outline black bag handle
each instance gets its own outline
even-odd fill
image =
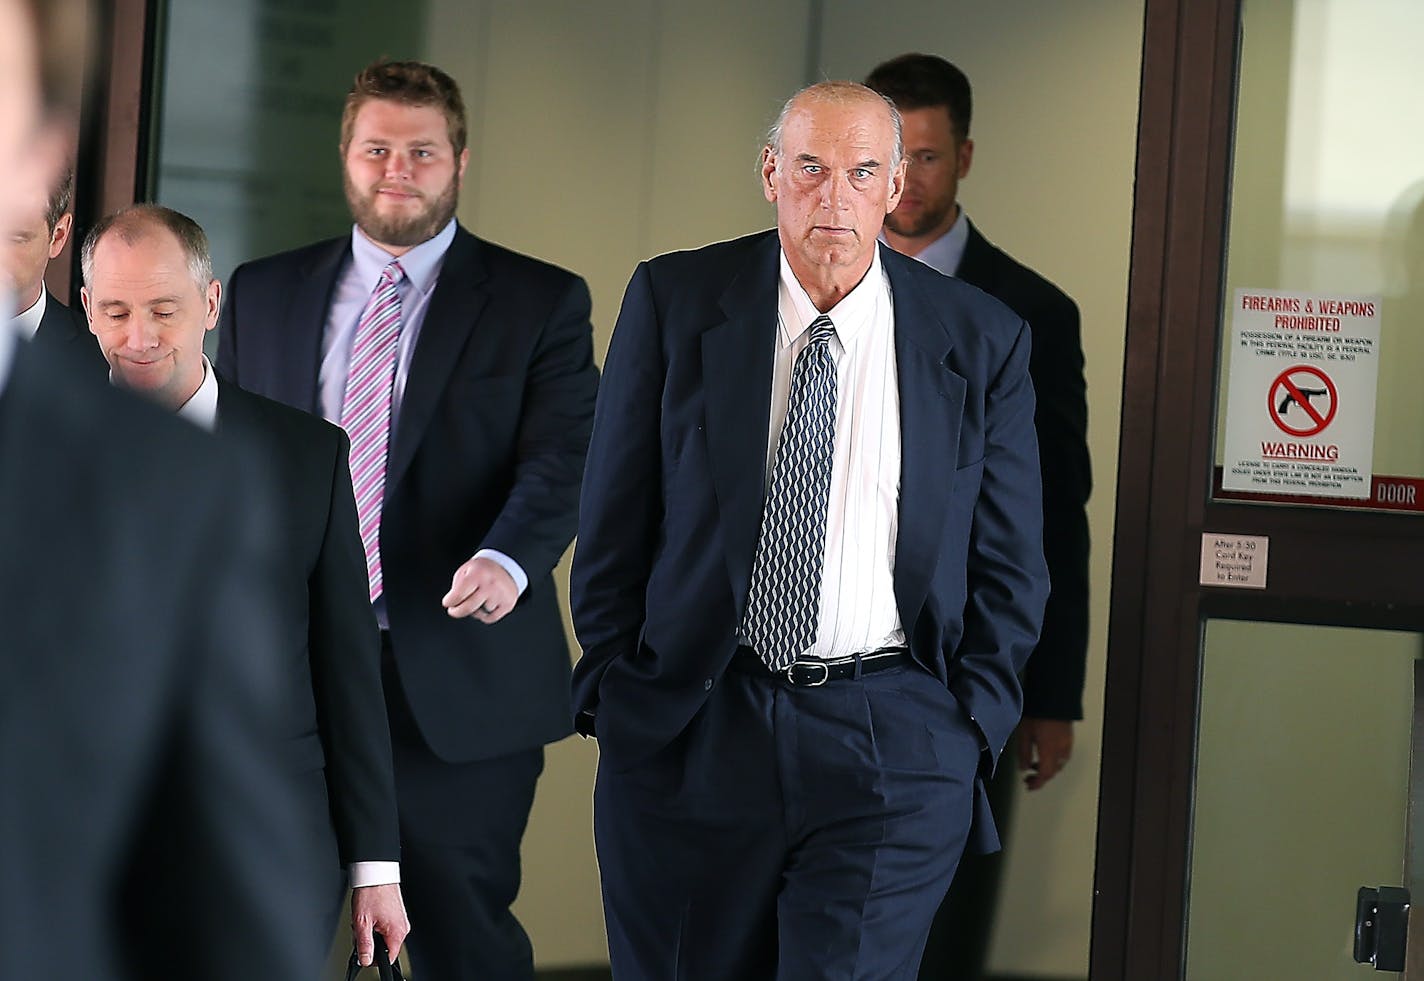
[[[380,981],[406,981],[397,961],[392,963],[385,941],[379,932],[373,933],[374,947],[373,966],[377,969]],[[353,949],[348,962],[346,981],[356,981],[362,969],[360,965],[357,952]]]

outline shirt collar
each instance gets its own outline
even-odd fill
[[[199,427],[210,432],[215,430],[217,421],[218,386],[215,373],[206,355],[202,355],[204,374],[203,380],[193,395],[177,411],[178,416]]]
[[[36,335],[44,315],[47,303],[47,290],[41,288],[38,299],[26,310],[15,315],[12,322],[21,336],[28,340],[32,340]]]
[[[215,373],[206,355],[201,355],[204,377],[195,393],[175,411],[177,416],[202,429],[212,432],[216,430],[218,386]],[[112,368],[109,373],[109,383],[115,385]]]
[[[872,264],[860,282],[830,310],[824,314],[831,319],[842,348],[848,348],[859,333],[871,326],[880,296],[888,289],[881,263],[879,246],[873,250]],[[779,341],[783,348],[793,343],[821,314],[793,272],[783,250],[780,255],[781,316],[779,320]]]
[[[398,257],[394,257],[372,241],[354,224],[352,230],[352,253],[355,272],[367,293],[374,291],[383,271],[393,260],[398,261],[412,287],[422,294],[429,292],[436,284],[444,256],[456,234],[457,222],[452,218],[440,232]]]
[[[946,232],[928,245],[916,255],[912,257],[946,275],[953,276],[957,274],[968,240],[969,224],[966,211],[960,206],[957,219]],[[882,229],[880,240],[888,245]]]
[[[13,326],[13,322],[8,318],[0,317],[0,392],[3,392],[7,382],[16,346],[19,342],[19,335]],[[0,287],[0,306],[4,305],[5,299],[4,290]]]

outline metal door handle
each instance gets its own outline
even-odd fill
[[[1355,929],[1354,958],[1356,962],[1371,964],[1375,970],[1399,972],[1404,970],[1405,966],[1410,895],[1408,889],[1397,887],[1383,886],[1378,888],[1362,887],[1358,890]]]

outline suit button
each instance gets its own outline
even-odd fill
[[[704,683],[704,690],[711,691],[713,687],[713,679],[706,679]]]

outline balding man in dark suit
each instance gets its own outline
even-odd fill
[[[613,967],[617,977],[706,979],[913,978],[929,927],[963,849],[997,844],[982,788],[1021,710],[1017,674],[1036,640],[1046,591],[1027,326],[997,301],[880,246],[875,238],[905,185],[897,112],[863,85],[830,82],[808,88],[787,103],[763,150],[762,193],[777,206],[777,230],[649,260],[631,278],[607,358],[588,458],[571,589],[575,624],[583,650],[573,688],[582,728],[600,740],[594,819]]]

